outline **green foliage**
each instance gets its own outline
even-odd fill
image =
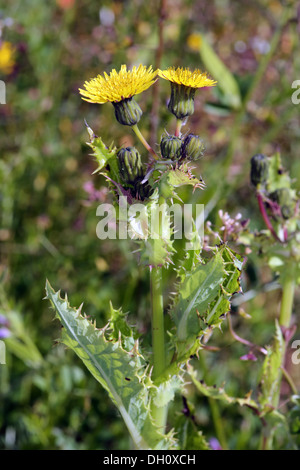
[[[171,315],[177,328],[177,334],[178,340],[177,347],[181,352],[192,345],[197,339],[210,333],[214,328],[219,326],[223,318],[230,308],[230,304],[229,300],[232,295],[240,290],[239,280],[242,263],[241,257],[224,245],[218,248],[212,258],[206,263],[198,263],[189,271],[184,271],[181,275],[177,290],[177,294],[171,311]]]
[[[211,74],[214,79],[218,81],[218,86],[222,92],[222,103],[235,109],[240,108],[241,104],[241,96],[239,86],[236,80],[230,71],[217,55],[204,35],[202,33],[200,44],[200,53],[201,59],[204,65],[206,70]]]
[[[284,344],[281,329],[276,321],[276,331],[273,346],[267,349],[267,354],[262,367],[261,386],[261,391],[259,399],[260,404],[264,412],[270,411],[270,408],[275,407],[278,405],[280,389],[281,374],[277,374],[280,369],[282,364],[282,359],[284,348]]]
[[[258,405],[251,397],[251,391],[245,397],[241,398],[237,397],[233,397],[227,394],[224,387],[210,386],[207,385],[202,381],[197,380],[197,376],[196,372],[193,367],[189,365],[187,370],[190,377],[193,383],[201,394],[207,397],[213,398],[215,400],[219,400],[223,402],[228,405],[236,404],[240,406],[245,406],[250,408],[256,410],[258,409]]]
[[[280,188],[287,188],[291,189],[291,179],[287,171],[283,168],[280,153],[276,152],[273,156],[269,158],[269,169],[267,185],[268,190],[270,193]]]
[[[47,296],[55,309],[57,316],[63,325],[62,342],[72,349],[79,357],[98,382],[104,387],[121,414],[137,449],[168,449],[168,442],[160,433],[153,423],[150,415],[149,396],[148,391],[151,387],[151,381],[146,375],[142,357],[139,351],[137,342],[130,352],[123,349],[121,341],[112,342],[105,339],[105,329],[97,330],[93,324],[77,310],[70,307],[67,301],[60,298],[59,293],[55,293],[48,283],[46,289]]]
[[[9,327],[10,335],[5,341],[6,346],[8,351],[12,353],[27,365],[33,368],[37,368],[42,365],[43,361],[43,357],[31,337],[30,333],[23,323],[20,313],[16,311],[11,311],[6,312],[0,309],[0,314],[6,318],[9,323]]]
[[[148,270],[138,264],[130,241],[99,241],[95,235],[95,212],[99,201],[111,202],[102,174],[116,181],[109,171],[113,171],[112,141],[119,147],[132,145],[132,132],[115,124],[113,106],[90,105],[80,100],[77,90],[84,80],[122,64],[153,64],[157,38],[159,14],[150,2],[106,2],[104,6],[96,2],[16,0],[1,6],[1,40],[10,42],[16,50],[14,71],[9,75],[0,70],[7,89],[7,104],[0,107],[1,140],[0,183],[0,310],[9,323],[11,336],[5,340],[7,354],[5,366],[0,365],[0,449],[88,449],[123,450],[131,445],[127,431],[105,389],[83,368],[80,359],[55,341],[60,335],[58,322],[52,322],[48,302],[42,302],[45,277],[68,293],[74,305],[79,305],[84,295],[85,311],[91,311],[99,324],[104,325],[111,319],[105,338],[117,343],[121,332],[122,349],[129,352],[142,334],[142,349],[149,351],[151,329],[148,286]],[[274,331],[274,319],[282,296],[277,284],[289,273],[300,283],[300,272],[293,260],[299,259],[299,216],[283,222],[298,241],[286,244],[274,243],[265,227],[249,182],[249,159],[255,153],[275,154],[279,145],[290,175],[278,172],[278,160],[271,160],[272,188],[292,185],[292,196],[300,189],[294,178],[300,171],[298,152],[299,129],[298,118],[299,106],[291,104],[291,85],[300,72],[297,25],[287,17],[288,5],[272,8],[265,2],[208,2],[203,12],[196,2],[184,1],[172,4],[167,21],[160,22],[165,39],[161,68],[171,65],[199,68],[199,46],[192,37],[205,24],[204,47],[208,45],[201,65],[219,82],[217,87],[196,93],[195,114],[182,131],[200,133],[207,144],[208,155],[197,163],[194,173],[201,183],[200,172],[205,179],[205,191],[191,191],[191,184],[175,187],[183,174],[172,173],[176,178],[172,198],[177,192],[183,202],[205,204],[205,216],[216,232],[220,231],[219,209],[250,219],[250,228],[237,239],[226,237],[231,248],[247,256],[243,280],[244,296],[232,304],[234,327],[239,336],[259,345],[270,344]],[[297,429],[298,406],[285,383],[280,396],[280,412],[265,413],[263,422],[246,407],[228,406],[225,400],[215,398],[220,407],[222,427],[227,431],[228,447],[234,449],[257,449],[262,433],[266,437],[276,429],[276,437],[269,447],[293,449],[295,444],[290,440],[284,418],[292,431]],[[239,360],[248,347],[237,342],[223,321],[222,331],[217,328],[203,352],[207,363],[206,383],[226,383],[227,396],[240,397],[252,389],[255,396],[260,358],[255,362]],[[194,404],[193,416],[180,414],[182,388],[175,379],[170,390],[159,395],[170,401],[169,425],[175,429],[179,449],[207,449],[206,439],[219,436],[208,402],[193,384],[187,385],[184,395]],[[163,249],[158,259],[171,255],[177,272],[182,275],[199,265],[199,250],[185,252],[184,241],[176,240],[176,252]],[[153,395],[157,387],[183,372],[188,353],[179,367],[174,354],[174,326],[169,316],[165,315],[170,366],[173,372],[150,388]],[[156,109],[150,92],[138,96],[138,101],[145,114],[139,123],[156,150],[155,115],[148,133],[146,113]],[[83,116],[103,138],[91,152],[97,152],[102,169],[91,178],[96,165],[90,157]],[[157,136],[162,135],[166,126],[174,133],[175,122],[163,106]],[[174,269],[163,269],[165,298],[174,290]],[[110,300],[131,312],[130,325],[122,312],[109,305]],[[165,103],[169,97],[169,85],[162,82],[159,92]],[[289,371],[296,387],[299,383],[297,367]],[[271,219],[280,236],[283,220]],[[195,357],[193,364],[201,375],[204,367]],[[109,27],[102,18],[107,15],[115,20]],[[86,184],[92,182],[93,191],[87,193]],[[296,443],[300,448],[299,435],[293,434]],[[144,162],[147,155],[139,146]],[[296,17],[293,5],[290,18]],[[292,314],[297,323],[297,309]],[[261,27],[266,33],[262,41]]]
[[[91,147],[93,151],[92,155],[95,159],[98,166],[94,173],[108,173],[112,179],[118,183],[121,183],[121,178],[119,174],[118,164],[117,159],[117,149],[112,143],[109,148],[104,144],[101,138],[94,135],[93,131],[88,127],[88,131],[92,142],[88,142],[87,145]]]
[[[208,443],[203,435],[203,433],[197,429],[196,425],[193,422],[191,418],[184,416],[180,416],[177,421],[178,435],[178,439],[181,450],[211,450]]]
[[[176,193],[176,189],[184,186],[189,185],[193,186],[194,190],[198,188],[203,189],[205,185],[204,182],[191,173],[191,170],[186,163],[179,168],[171,169],[163,172],[159,179],[159,185],[160,193],[166,198],[172,198],[172,197],[180,199]]]

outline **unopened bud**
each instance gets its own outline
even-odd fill
[[[132,192],[133,196],[143,201],[145,199],[149,198],[153,191],[151,187],[147,182],[143,184],[140,181],[136,183],[134,188]]]
[[[268,159],[265,155],[261,154],[255,154],[251,159],[251,169],[250,176],[251,182],[256,188],[259,184],[263,184],[267,181],[268,175],[269,164]]]
[[[142,115],[142,111],[140,107],[136,101],[131,97],[116,103],[111,103],[114,105],[115,113],[116,118],[120,124],[125,125],[132,126],[138,123]]]
[[[188,134],[184,140],[183,146],[182,153],[184,157],[185,158],[192,161],[196,161],[197,160],[204,154],[205,148],[203,141],[199,136],[192,134]]]
[[[133,147],[126,147],[128,148],[123,148],[119,150],[117,154],[118,160],[119,170],[124,183],[133,184],[143,178],[143,168],[140,153]]]
[[[185,118],[193,114],[194,112],[194,98],[196,90],[197,89],[171,82],[171,95],[170,100],[168,106],[169,111],[177,117],[177,119],[183,120]]]
[[[166,159],[177,160],[179,160],[181,156],[182,140],[180,137],[175,137],[177,136],[169,135],[171,136],[166,136],[162,137],[160,145],[161,153],[162,157]]]

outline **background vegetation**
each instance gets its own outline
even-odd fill
[[[297,150],[299,142],[299,107],[291,102],[292,82],[300,77],[298,2],[228,0],[120,1],[57,0],[50,2],[35,0],[0,1],[0,78],[6,83],[6,104],[0,104],[0,316],[2,337],[11,334],[6,339],[6,365],[0,365],[0,449],[127,449],[129,444],[126,429],[107,396],[72,353],[56,343],[61,331],[47,302],[43,301],[46,277],[54,288],[67,291],[72,305],[79,306],[84,299],[84,309],[101,327],[107,322],[109,300],[118,308],[121,304],[146,337],[149,330],[149,273],[138,265],[130,242],[101,241],[96,238],[96,205],[110,199],[103,179],[91,175],[95,168],[86,143],[88,137],[83,118],[109,144],[113,135],[116,146],[133,145],[134,137],[130,129],[116,124],[111,105],[96,106],[82,101],[77,91],[84,81],[98,74],[126,64],[130,66],[141,63],[155,67],[184,66],[207,69],[218,82],[216,89],[197,94],[195,112],[186,130],[203,136],[208,151],[197,167],[207,186],[205,191],[185,194],[186,200],[206,204],[208,218],[216,228],[221,227],[220,209],[250,220],[251,228],[262,228],[263,224],[249,180],[250,157],[258,151],[270,155],[280,149],[284,164],[295,179],[299,175],[300,165]],[[235,331],[253,343],[264,345],[271,343],[281,294],[271,273],[257,252],[247,253],[246,273],[243,278],[244,302],[236,301],[232,314]],[[234,340],[227,323],[222,332],[216,332],[210,344],[217,350],[205,351],[195,364],[209,385],[226,383],[227,392],[241,396],[257,385],[257,375],[262,359],[247,362],[239,359],[247,353],[246,346]],[[196,422],[213,444],[220,416],[229,448],[250,449],[257,447],[261,429],[261,422],[250,410],[220,405],[219,410],[190,386]],[[139,127],[154,145],[166,127],[175,125],[165,107],[169,94],[169,84],[161,79],[158,88],[154,86],[137,99],[145,113]],[[288,361],[287,366],[296,386],[300,388],[300,369]],[[174,272],[165,273],[165,291],[173,290]],[[297,293],[294,311],[300,310]],[[299,190],[299,178],[294,187]]]

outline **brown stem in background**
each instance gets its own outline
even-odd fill
[[[150,144],[152,148],[155,148],[157,141],[158,122],[159,104],[159,79],[154,84],[152,88],[152,107],[150,115]],[[164,27],[164,22],[167,16],[167,0],[160,0],[159,4],[158,19],[158,46],[156,51],[155,60],[155,70],[160,68],[163,53],[164,45],[163,33]]]

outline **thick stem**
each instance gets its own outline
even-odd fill
[[[283,281],[282,290],[282,298],[280,311],[279,322],[280,326],[287,328],[290,326],[292,311],[294,297],[295,285],[295,278],[291,276],[290,278],[289,276]]]
[[[153,367],[152,376],[155,381],[164,371],[166,367],[165,345],[164,328],[163,295],[162,271],[162,267],[155,264],[150,267],[151,304],[152,310],[152,339]],[[157,426],[160,428],[161,432],[165,431],[167,416],[167,406],[158,406],[153,401],[151,408],[152,416]],[[163,228],[162,226],[163,222],[161,215],[158,208],[158,215],[151,221],[154,225],[154,232],[161,237]],[[160,197],[158,204],[159,207],[165,203],[164,197]]]
[[[152,376],[155,379],[161,375],[165,368],[165,356],[164,333],[163,301],[162,286],[162,267],[151,267],[150,275],[151,289],[152,317],[152,339],[153,361],[153,369]],[[151,411],[153,420],[163,433],[164,432],[167,418],[167,406],[158,407],[156,404],[152,403]]]
[[[152,334],[153,360],[153,378],[155,379],[164,371],[165,367],[165,357],[164,334],[163,302],[162,287],[162,268],[158,267],[152,267],[150,273],[151,291],[152,313]]]
[[[181,133],[181,128],[183,124],[183,120],[179,119],[177,119],[175,134],[176,137],[180,137]]]

